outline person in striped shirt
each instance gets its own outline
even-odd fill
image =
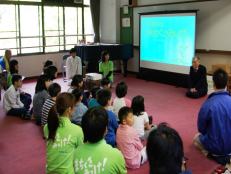
[[[48,92],[50,96],[48,99],[47,98],[43,106],[42,111],[41,125],[44,126],[47,122],[48,114],[53,105],[55,104],[56,98],[61,91],[61,87],[58,83],[54,83],[50,85],[48,89]]]

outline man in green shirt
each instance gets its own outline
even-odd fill
[[[45,125],[44,130],[44,135],[47,140],[47,145],[46,143],[47,149],[46,155],[47,159],[47,163],[46,173],[67,174],[73,174],[74,172],[73,163],[73,159],[74,151],[79,145],[83,143],[83,135],[82,131],[80,127],[76,125],[71,123],[70,119],[67,117],[60,117],[59,120],[59,126],[56,132],[56,134],[55,141],[49,140],[48,139],[48,133],[49,135],[48,127],[49,126]]]
[[[108,118],[106,110],[101,107],[96,107],[89,109],[82,119],[82,126],[84,137],[85,144],[78,147],[74,154],[74,169],[76,174],[84,174],[88,173],[99,174],[126,174],[127,172],[125,165],[125,161],[123,155],[118,149],[114,148],[107,144],[103,138],[107,130]]]
[[[109,60],[109,52],[107,51],[103,51],[102,54],[102,60],[99,64],[99,74],[100,72],[103,76],[103,78],[108,78],[112,83],[113,81],[113,62]]]

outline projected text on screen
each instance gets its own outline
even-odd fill
[[[164,64],[183,66],[190,66],[193,57],[195,53],[195,41],[196,15],[184,15],[172,14],[170,15],[147,15],[141,16],[140,27],[140,60],[147,62],[154,62]]]

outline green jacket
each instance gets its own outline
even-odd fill
[[[55,139],[54,143],[52,140],[48,140],[48,135],[49,131],[47,125],[47,123],[44,127],[44,135],[47,140],[46,143],[46,161],[47,159],[46,166],[46,173],[65,174],[72,174],[74,173],[73,162],[73,157],[75,149],[80,145],[83,144],[83,134],[82,129],[78,126],[74,124],[72,124],[68,117],[60,117],[60,125],[57,130]]]
[[[91,144],[89,143],[79,146],[75,152],[74,157],[74,169],[76,174],[84,174],[88,173],[101,174],[126,174],[127,170],[125,166],[125,162],[124,158],[122,154],[118,149],[114,148],[106,143],[105,140],[102,140],[97,143]]]

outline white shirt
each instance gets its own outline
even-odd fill
[[[145,112],[143,112],[142,115],[136,116],[135,114],[134,117],[134,122],[133,127],[137,132],[139,136],[139,137],[143,137],[145,133],[144,128],[145,130],[144,125],[145,124],[149,122],[148,114]]]
[[[24,105],[20,100],[20,93],[18,89],[17,92],[14,86],[15,85],[11,85],[7,90],[4,95],[3,100],[3,105],[4,109],[8,112],[10,109],[15,108],[20,108],[24,107]]]
[[[118,117],[118,113],[121,108],[125,106],[126,106],[126,104],[124,98],[120,98],[116,97],[113,102],[113,111]]]
[[[66,63],[66,75],[67,79],[71,79],[73,76],[77,74],[82,75],[82,65],[81,58],[76,56],[74,58],[71,56],[67,58]]]
[[[71,87],[67,90],[68,93],[72,93],[72,92],[74,89],[75,88]]]

